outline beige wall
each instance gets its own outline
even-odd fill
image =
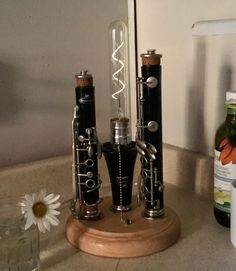
[[[93,74],[96,93],[97,127],[101,141],[107,140],[109,132],[109,106],[103,106],[109,94],[108,42],[107,37],[109,23],[116,19],[122,19],[127,22],[128,10],[129,5],[129,22],[132,26],[133,0],[70,0],[66,1],[60,0],[39,1],[35,0],[10,1],[4,0],[0,4],[0,122],[0,167],[63,154],[71,152],[71,124],[74,102],[74,74],[85,68]],[[224,118],[224,97],[226,89],[236,89],[236,62],[235,35],[222,36],[192,37],[192,23],[201,20],[236,18],[236,4],[234,0],[219,1],[211,0],[200,1],[186,0],[159,0],[137,0],[138,20],[138,44],[139,54],[150,48],[156,48],[163,56],[163,130],[164,142],[177,146],[212,155],[215,128]],[[134,136],[136,121],[136,109],[135,88],[133,40],[131,27],[131,64],[132,68],[131,81],[132,126]]]
[[[177,146],[208,154],[212,154],[214,141],[214,134],[217,126],[224,118],[224,107],[225,91],[229,89],[236,89],[236,35],[220,36],[192,37],[192,26],[196,21],[217,19],[236,18],[236,4],[235,0],[216,1],[214,0],[164,0],[157,1],[155,0],[137,0],[138,34],[138,41],[139,53],[143,53],[150,48],[156,48],[158,53],[163,53],[162,63],[163,67],[163,130],[164,142]]]
[[[74,96],[74,75],[83,69],[87,69],[93,74],[96,92],[97,125],[100,138],[104,140],[108,137],[109,125],[109,107],[103,106],[109,93],[108,46],[108,26],[114,19],[122,19],[127,22],[127,0],[66,0],[50,0],[46,1],[30,0],[1,0],[0,5],[0,35],[1,39],[0,46],[0,166],[4,166],[49,157],[71,152],[71,123],[75,101]]]

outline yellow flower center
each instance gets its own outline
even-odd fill
[[[32,209],[35,216],[40,218],[45,216],[47,212],[47,205],[46,207],[45,203],[41,202],[37,202],[33,205]]]

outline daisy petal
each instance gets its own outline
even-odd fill
[[[50,200],[55,196],[52,192],[51,194],[47,195],[44,199],[44,201],[48,202]]]
[[[57,226],[60,222],[55,216],[48,214],[46,216],[48,220],[49,220],[52,225]]]
[[[47,201],[47,204],[50,204],[56,201],[60,198],[60,195],[56,195],[56,196],[52,198],[52,199]]]
[[[33,222],[33,217],[31,216],[29,216],[26,221],[25,227],[25,231],[26,230],[32,226]]]
[[[26,203],[23,199],[23,201],[18,203],[17,206],[21,207],[25,207],[26,205]]]
[[[38,226],[39,231],[45,233],[45,228],[43,224],[42,219],[38,219],[36,222]]]
[[[50,231],[50,223],[46,220],[48,219],[43,219],[43,221],[42,221],[44,226],[47,231]]]
[[[30,206],[26,206],[24,207],[20,207],[26,212],[32,214],[32,207]]]
[[[34,201],[33,200],[32,196],[31,196],[28,194],[27,194],[23,197],[25,198],[27,203],[32,206]]]
[[[58,208],[61,204],[62,203],[58,202],[54,204],[51,204],[47,207],[50,209],[54,209]]]
[[[38,202],[38,197],[34,192],[32,195],[32,200],[34,204],[37,200]]]
[[[53,209],[49,209],[48,214],[54,215],[58,215],[61,213],[58,211]]]
[[[38,201],[39,199],[40,201],[44,199],[46,195],[46,189],[42,189],[39,193],[38,197]]]

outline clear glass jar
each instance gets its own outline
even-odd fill
[[[21,211],[21,207],[19,206],[20,198],[0,198],[0,271],[35,271],[39,270],[40,262],[40,258],[39,233],[37,227],[31,227],[25,231],[25,220]]]

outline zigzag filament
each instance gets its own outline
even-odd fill
[[[123,62],[119,59],[115,57],[116,54],[124,44],[124,42],[121,42],[121,43],[112,54],[112,59],[120,64],[121,64],[120,68],[112,75],[113,79],[121,84],[121,89],[112,94],[112,98],[116,100],[119,98],[117,96],[125,89],[125,85],[119,78],[118,79],[116,75],[120,73],[124,68],[124,62]]]

